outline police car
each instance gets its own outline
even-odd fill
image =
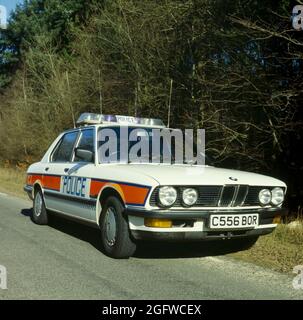
[[[101,229],[100,240],[107,255],[116,258],[128,258],[134,254],[138,240],[187,241],[214,240],[225,239],[239,244],[239,249],[248,247],[254,244],[259,236],[272,232],[286,212],[282,205],[286,191],[285,183],[274,178],[258,174],[234,170],[218,168],[206,165],[143,162],[137,163],[132,161],[103,163],[100,158],[98,150],[100,146],[99,131],[105,128],[118,129],[126,126],[129,131],[140,127],[148,130],[166,128],[161,120],[91,114],[82,114],[78,121],[78,127],[64,132],[58,136],[40,162],[32,164],[27,171],[27,182],[24,189],[33,201],[32,221],[40,225],[47,224],[49,214],[58,214]]]

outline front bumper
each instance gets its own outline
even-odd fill
[[[215,240],[226,239],[241,238],[259,236],[268,234],[272,232],[276,227],[268,227],[266,228],[249,230],[241,231],[241,233],[234,231],[209,232],[205,231],[197,232],[154,232],[139,230],[131,230],[131,233],[134,239],[139,240],[162,241],[192,241]]]
[[[274,230],[276,226],[273,222],[274,217],[278,215],[283,216],[287,215],[288,210],[283,208],[245,209],[241,210],[221,210],[217,209],[209,210],[195,210],[197,211],[185,210],[180,211],[174,210],[160,210],[162,209],[148,210],[135,208],[126,208],[126,212],[130,223],[130,230],[133,237],[138,240],[162,240],[166,241],[207,240],[225,239],[251,237],[269,234]],[[259,226],[252,229],[216,230],[213,230],[208,228],[210,214],[236,214],[259,213]],[[170,219],[176,222],[181,221],[191,222],[191,226],[166,228],[151,228],[144,226],[144,218],[161,218]]]

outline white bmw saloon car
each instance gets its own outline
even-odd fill
[[[259,236],[267,234],[273,231],[286,211],[282,206],[286,190],[286,183],[274,178],[258,174],[189,163],[152,163],[148,161],[138,163],[133,161],[104,163],[100,156],[100,129],[109,128],[120,134],[118,128],[127,127],[128,132],[139,128],[147,130],[165,128],[162,120],[116,116],[110,116],[91,114],[83,114],[78,121],[79,126],[60,134],[40,161],[31,165],[27,172],[27,182],[24,189],[33,201],[32,220],[38,224],[47,224],[49,215],[56,214],[90,225],[101,230],[100,237],[105,253],[114,258],[127,258],[134,254],[137,242],[141,240],[174,241],[226,240],[237,241],[239,248],[247,248],[255,243]]]

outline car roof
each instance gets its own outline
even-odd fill
[[[154,129],[164,129],[163,126],[153,126],[138,124],[132,124],[128,125],[113,123],[105,123],[101,124],[96,124],[80,126],[75,128],[71,128],[66,130],[62,132],[63,134],[75,131],[83,130],[87,129],[102,128],[123,127],[139,128]]]

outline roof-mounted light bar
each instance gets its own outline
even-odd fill
[[[82,113],[77,121],[77,125],[91,125],[95,124],[114,123],[129,125],[139,125],[154,126],[165,127],[165,125],[161,119],[145,118],[141,118],[129,116],[117,115],[106,115],[90,113]]]

